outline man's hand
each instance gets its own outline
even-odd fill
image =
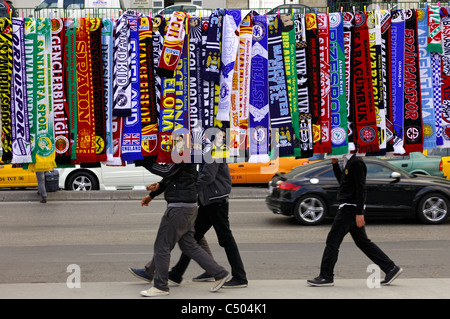
[[[356,223],[357,227],[361,228],[362,227],[365,225],[364,215],[356,215]]]
[[[148,206],[148,205],[152,200],[153,199],[149,196],[151,195],[146,195],[141,201],[141,206]]]
[[[338,158],[331,158],[331,163],[333,164],[338,163]]]
[[[159,184],[160,183],[156,182],[151,184],[147,186],[146,185],[146,189],[149,191],[155,191],[159,189]]]

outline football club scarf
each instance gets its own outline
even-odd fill
[[[381,71],[383,84],[383,88],[382,93],[383,103],[385,107],[385,117],[386,129],[385,133],[386,139],[386,152],[393,152],[393,148],[392,141],[393,137],[392,120],[392,97],[391,99],[392,92],[391,88],[392,82],[390,69],[391,63],[391,14],[390,10],[381,10],[381,56]]]
[[[145,17],[141,17],[139,21],[139,34],[140,74],[140,96],[141,118],[141,151],[144,158],[157,155],[156,150],[157,145],[158,123],[158,117],[156,101],[155,82],[153,58],[152,22],[150,18]]]
[[[26,83],[28,102],[29,125],[31,148],[31,162],[36,163],[36,148],[35,144],[37,133],[36,110],[37,112],[37,85],[35,82],[37,75],[36,61],[37,55],[36,51],[37,49],[37,37],[36,20],[31,18],[25,18],[24,23],[25,27],[24,31],[25,43],[25,48],[26,56],[25,54],[26,72]]]
[[[368,156],[386,155],[386,115],[383,94],[382,63],[381,42],[381,16],[379,11],[372,11],[367,14],[369,32],[370,54],[372,73],[372,81],[374,96],[374,100],[378,137],[379,151],[366,154]]]
[[[319,44],[320,56],[321,100],[321,136],[320,141],[314,144],[314,153],[329,153],[332,151],[331,147],[330,128],[331,130],[330,115],[330,101],[331,103],[330,94],[330,54],[329,50],[330,46],[329,31],[329,26],[328,15],[325,13],[319,13],[317,16]]]
[[[169,21],[169,24],[160,58],[159,62],[158,67],[156,71],[160,76],[169,78],[173,77],[183,50],[184,39],[186,32],[184,24],[185,19],[187,14],[184,12],[180,12],[176,11],[178,12],[174,12]]]
[[[357,12],[355,15],[355,28],[354,47],[352,59],[353,61],[353,71],[354,75],[353,80],[354,109],[355,115],[357,143],[357,149],[359,153],[365,153],[379,151],[377,132],[372,80],[371,69],[369,35],[367,22],[367,18],[365,12]]]
[[[154,71],[155,83],[155,87],[156,105],[158,113],[160,109],[161,95],[161,86],[162,80],[160,76],[156,72],[156,66],[158,65],[162,50],[164,42],[164,37],[165,31],[166,21],[161,15],[157,15],[156,17],[152,19],[153,51],[153,62],[155,73]]]
[[[405,154],[403,136],[403,123],[404,81],[403,82],[404,77],[403,70],[404,72],[405,28],[405,23],[404,10],[395,10],[391,12],[391,55],[392,101],[392,119],[393,141],[392,141],[395,154]]]
[[[306,14],[306,27],[307,49],[306,48],[307,56],[307,67],[310,77],[309,86],[310,108],[312,116],[313,140],[313,146],[320,141],[321,137],[320,121],[321,119],[321,95],[320,72],[320,63],[319,40],[317,28],[317,20],[315,14]]]
[[[250,91],[249,110],[249,157],[248,162],[266,162],[270,161],[269,152],[269,100],[267,83],[268,79],[267,20],[263,15],[254,16],[252,46]]]
[[[433,81],[433,102],[435,114],[436,139],[436,143],[438,147],[443,145],[442,127],[441,105],[442,104],[441,99],[441,56],[439,53],[431,52],[432,67]]]
[[[53,117],[54,123],[55,145],[56,158],[55,160],[58,165],[62,164],[67,165],[71,163],[70,135],[69,114],[69,108],[67,96],[67,89],[65,73],[66,64],[64,63],[65,49],[65,29],[63,20],[60,18],[51,19],[52,27],[52,99]]]
[[[37,109],[35,113],[37,126],[35,147],[36,151],[36,161],[35,165],[30,165],[37,171],[49,171],[56,167],[55,156],[55,147],[51,97],[51,67],[51,19],[37,19],[37,52],[36,64],[37,72],[36,84]]]
[[[422,106],[423,136],[423,149],[436,149],[436,140],[435,121],[433,99],[432,72],[431,57],[430,51],[427,51],[427,9],[417,9],[418,46],[419,47],[420,73],[421,100]]]
[[[443,52],[442,40],[442,36],[440,12],[440,5],[427,5],[428,15],[427,19],[428,23],[428,35],[427,50],[430,52],[434,52],[442,54]]]
[[[12,31],[11,20],[3,16],[0,20],[0,63],[2,66],[0,69],[0,83],[1,117],[2,128],[1,137],[3,151],[2,160],[6,162],[10,161],[12,158],[11,131],[11,80],[13,64],[12,63]]]
[[[420,78],[419,57],[418,53],[419,49],[418,45],[417,28],[416,9],[409,9],[404,12],[406,17],[405,24],[405,53],[404,86],[404,136],[405,146],[404,146],[406,153],[423,151],[422,116],[421,101]]]
[[[125,117],[131,115],[131,72],[130,33],[130,27],[127,14],[123,13],[116,23],[116,27],[114,41],[113,62],[114,60],[113,71],[113,116],[120,116]]]
[[[240,83],[239,76],[240,78],[239,69],[239,64],[235,62],[234,67],[233,76],[231,89],[230,96],[230,108],[229,112],[230,116],[229,127],[229,143],[227,144],[229,147],[229,152],[233,158],[239,156],[239,131],[239,109]],[[238,60],[240,56],[236,56],[236,60]]]
[[[139,32],[138,19],[135,17],[129,17],[128,19],[130,27],[130,40],[131,72],[131,85],[132,89],[131,102],[131,115],[124,118],[124,122],[122,144],[122,159],[128,162],[132,162],[136,160],[142,160],[143,158],[141,150],[141,121],[140,98],[140,80],[139,41]]]
[[[209,18],[202,18],[202,56],[203,60],[202,69],[203,89],[204,87],[203,94],[204,107],[203,114],[201,117],[202,121],[202,127],[206,130],[209,128],[214,126],[214,104],[215,86],[213,81],[207,80],[207,77],[205,77],[204,69],[207,62],[206,56],[207,48],[207,40],[209,32]],[[203,139],[203,146],[205,147],[207,141]]]
[[[176,95],[175,78],[168,78],[162,77],[161,97],[160,114],[158,142],[158,150],[157,163],[171,163],[172,139],[172,133],[174,129],[175,106],[176,102]]]
[[[346,106],[347,100],[346,94],[345,71],[345,64],[343,24],[341,13],[329,13],[330,37],[330,99],[331,97],[330,109],[331,129],[330,133],[332,150],[331,155],[340,155],[348,153],[347,128],[347,110]]]
[[[113,37],[113,31],[114,23],[112,19],[103,19],[102,22],[101,37],[102,59],[103,83],[105,106],[105,115],[106,139],[105,144],[107,160],[103,162],[107,164],[112,161],[113,155],[112,120],[112,67]]]
[[[280,14],[281,27],[282,31],[282,38],[286,72],[286,77],[288,90],[290,110],[294,134],[293,138],[294,156],[301,157],[301,152],[299,142],[300,137],[299,134],[299,122],[298,99],[297,70],[296,72],[296,52],[295,37],[294,22],[291,14]]]
[[[307,62],[306,49],[307,45],[305,14],[294,14],[294,24],[296,48],[297,90],[299,121],[299,137],[300,157],[305,158],[312,157],[314,154],[313,150],[311,112],[309,102],[309,77],[307,67]]]
[[[345,58],[345,66],[346,92],[347,124],[348,144],[349,152],[352,152],[356,150],[355,141],[356,143],[356,138],[354,138],[354,132],[356,132],[354,116],[353,101],[353,87],[352,58],[352,51],[354,35],[354,17],[353,13],[348,12],[344,12],[342,18],[343,18]]]
[[[269,97],[270,120],[271,132],[275,137],[276,145],[276,153],[271,152],[271,157],[284,156],[291,156],[294,154],[293,139],[294,134],[290,112],[288,90],[286,78],[281,27],[279,17],[271,15],[267,16],[268,22],[268,62],[269,66],[268,71]]]
[[[218,83],[220,82],[221,48],[221,32],[223,20],[225,13],[226,9],[218,8],[210,15],[207,29],[204,27],[207,31],[205,47],[205,56],[203,69],[202,76],[205,81],[208,81]]]
[[[442,147],[446,148],[450,147],[450,47],[450,7],[442,7],[440,11],[441,18],[442,34],[442,43],[444,51],[442,57],[442,66],[441,68],[442,72],[441,99],[442,97],[441,112],[441,117],[442,136],[443,142],[441,146]]]
[[[101,67],[103,61],[102,54],[101,39],[102,19],[98,18],[90,19],[90,35],[92,67],[92,75],[94,107],[95,131],[96,157],[96,162],[106,161],[107,158],[106,153],[106,115],[105,111],[106,107],[104,92],[103,67]]]
[[[67,95],[69,114],[69,134],[71,162],[76,160],[77,120],[77,97],[76,62],[76,19],[69,18],[64,20],[65,28],[65,41],[64,58],[65,82],[67,91]]]
[[[240,10],[227,10],[223,20],[223,24],[222,46],[220,63],[221,67],[220,72],[220,90],[218,110],[216,118],[221,121],[230,121],[231,93],[234,70],[239,43],[239,37],[238,33],[239,25],[242,19]]]
[[[12,129],[11,133],[12,151],[12,163],[27,163],[31,162],[31,147],[29,121],[28,110],[28,100],[26,82],[27,79],[26,70],[24,36],[24,19],[12,18],[12,38],[13,64],[11,84],[11,125]]]
[[[93,86],[91,56],[90,44],[89,19],[81,18],[78,21],[79,26],[76,33],[76,42],[77,48],[76,52],[77,68],[77,124],[76,163],[89,163],[96,162],[96,149],[95,120],[93,94]]]

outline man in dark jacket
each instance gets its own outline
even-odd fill
[[[144,197],[141,202],[141,206],[147,206],[154,197],[164,192],[164,196],[167,203],[167,208],[162,218],[154,245],[154,251],[153,262],[155,270],[153,280],[154,286],[147,290],[141,291],[141,295],[146,296],[159,296],[169,294],[168,279],[168,275],[170,259],[170,254],[176,243],[178,243],[181,250],[187,255],[192,258],[203,268],[214,276],[216,282],[210,291],[217,291],[229,278],[229,273],[215,262],[211,256],[202,249],[194,238],[194,225],[197,215],[197,193],[196,189],[197,173],[196,168],[194,164],[182,164],[169,164],[158,172],[153,170],[157,164],[154,164],[150,170],[164,177],[159,183],[155,183],[149,186],[150,194]],[[160,172],[164,170],[164,174]]]
[[[386,277],[380,284],[387,285],[393,282],[403,270],[399,267],[374,243],[368,238],[364,227],[365,223],[364,217],[366,193],[366,178],[367,168],[362,158],[352,154],[347,154],[344,160],[343,170],[342,172],[336,158],[332,158],[333,170],[339,183],[339,187],[337,197],[339,204],[339,208],[326,241],[326,245],[321,263],[320,276],[306,282],[313,286],[330,286],[334,285],[333,274],[334,267],[337,261],[339,249],[345,235],[349,232],[358,247],[376,264],[386,273]]]
[[[236,243],[230,228],[229,217],[229,206],[228,199],[232,186],[231,177],[227,163],[212,162],[200,165],[197,183],[197,188],[199,196],[199,204],[198,215],[195,224],[195,230],[194,237],[197,241],[204,240],[204,236],[211,226],[215,229],[220,246],[224,248],[230,265],[232,270],[232,279],[224,284],[223,288],[238,288],[247,287],[248,282],[246,276],[243,263]],[[189,257],[183,253],[180,258],[179,262],[172,268],[169,274],[170,279],[178,283],[182,282],[182,276],[187,268],[190,261]],[[196,281],[205,281],[212,277],[209,273],[205,273],[194,279]]]

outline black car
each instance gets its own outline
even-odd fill
[[[314,8],[301,4],[282,4],[270,10],[267,14],[278,14],[278,11],[280,14],[293,13],[315,13]]]
[[[366,187],[367,191],[366,206],[366,217],[417,217],[423,222],[429,224],[440,224],[447,220],[450,208],[450,181],[443,178],[411,174],[394,166],[387,162],[373,157],[364,157],[367,168]],[[297,167],[288,173],[275,176],[269,183],[269,194],[266,198],[266,203],[270,210],[276,213],[295,217],[301,224],[310,225],[316,225],[320,223],[327,217],[334,217],[338,208],[337,197],[338,183],[332,169],[331,160],[322,161]]]

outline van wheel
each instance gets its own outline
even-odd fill
[[[99,184],[95,176],[91,173],[87,171],[77,171],[71,175],[68,180],[66,184],[66,190],[83,191],[99,190]]]
[[[417,211],[418,216],[421,221],[428,224],[440,224],[446,221],[448,217],[450,207],[448,199],[441,194],[437,193],[432,193],[424,196],[419,203]]]

